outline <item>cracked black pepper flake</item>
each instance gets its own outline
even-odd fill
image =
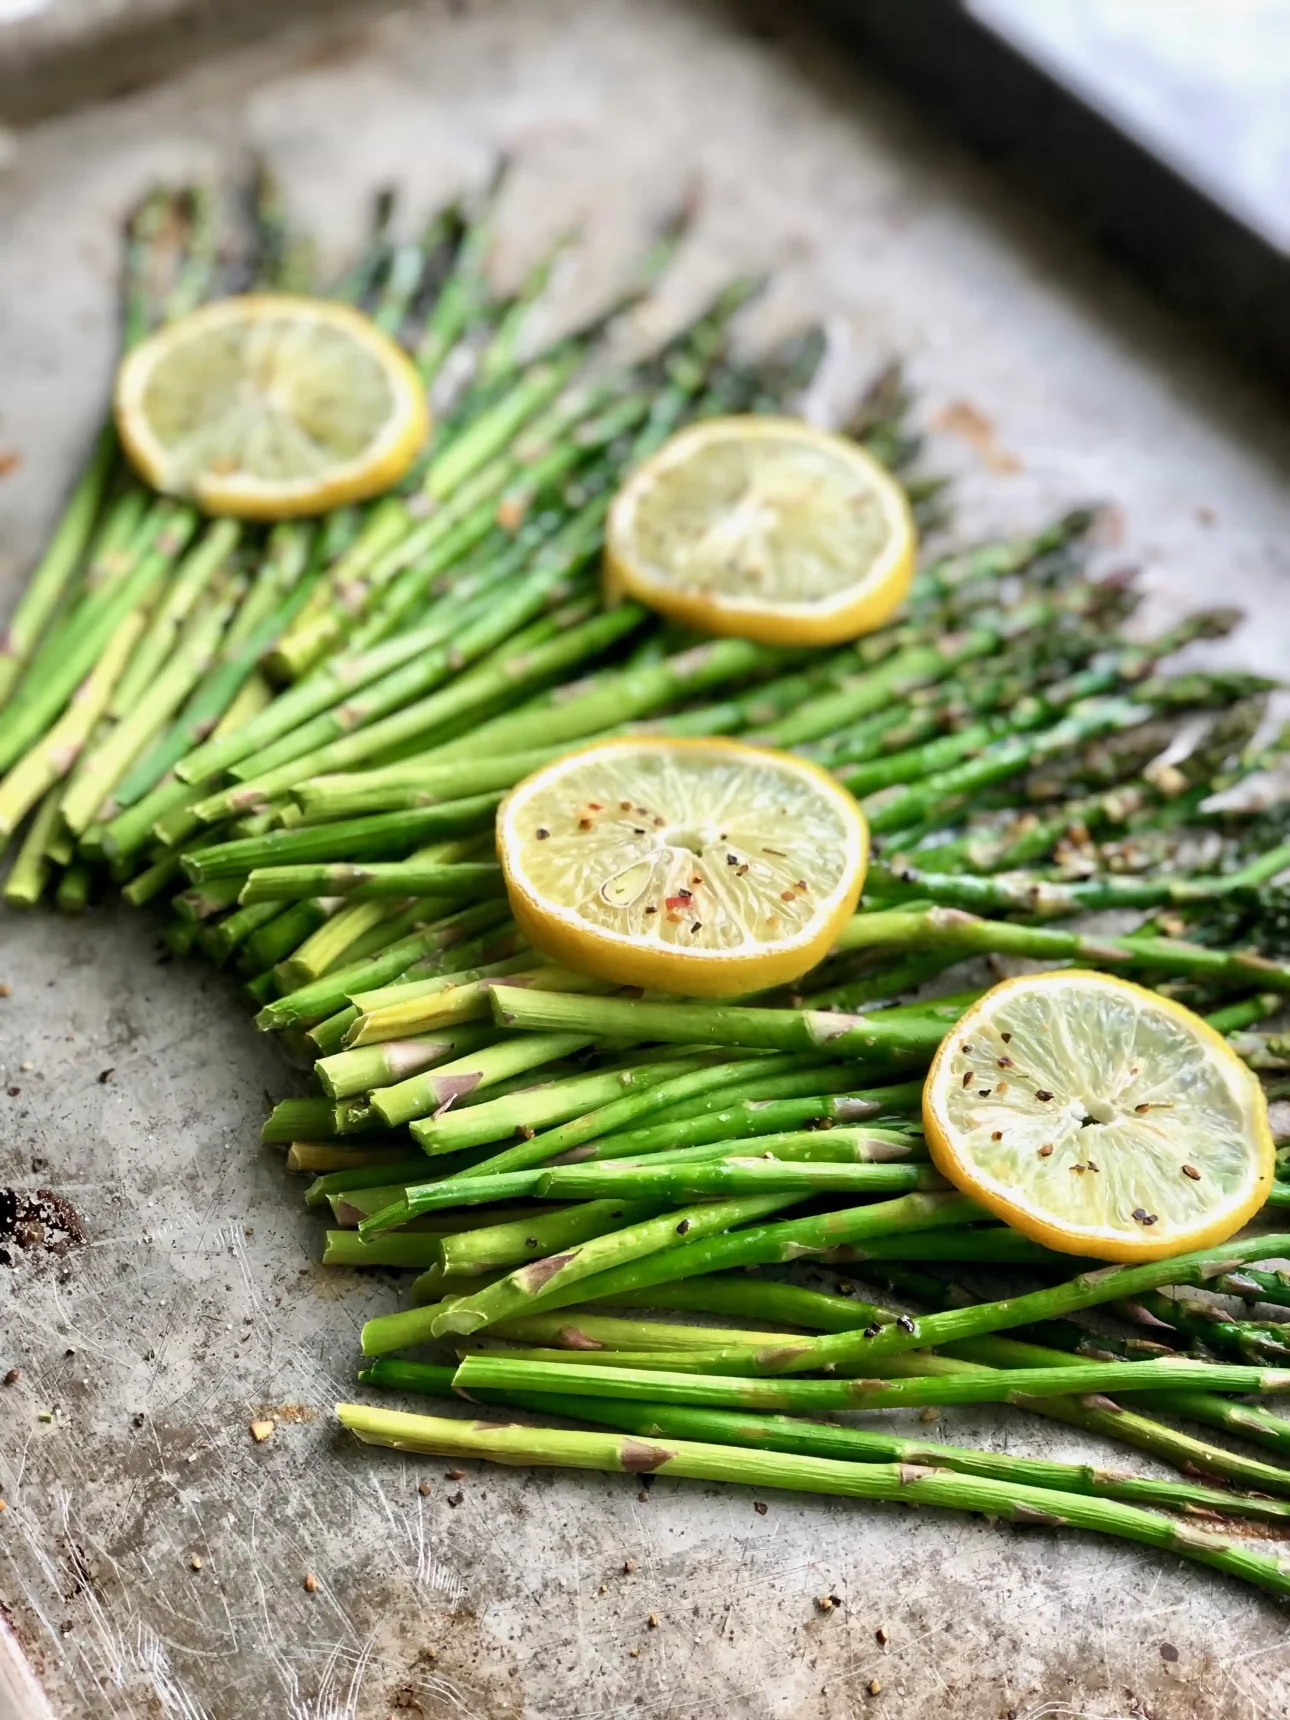
[[[676,1234],[681,1235],[685,1235],[690,1228],[690,1220],[683,1219],[675,1227]]]
[[[540,827],[536,830],[535,834],[537,840],[542,841],[549,838],[550,834],[548,829]]]
[[[1132,1216],[1134,1220],[1145,1226],[1154,1225],[1158,1220],[1158,1215],[1147,1213],[1141,1206],[1133,1210]]]
[[[1047,1102],[1052,1100],[1054,1096],[1051,1091],[1043,1089],[1036,1090],[1034,1097],[1038,1101],[1043,1102]]]

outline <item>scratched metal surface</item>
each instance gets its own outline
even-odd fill
[[[44,917],[0,921],[0,1180],[24,1190],[48,1186],[74,1206],[87,1238],[61,1256],[33,1248],[0,1272],[0,1366],[22,1372],[0,1395],[0,1596],[59,1713],[75,1720],[374,1720],[405,1714],[474,1720],[850,1720],[860,1714],[1155,1716],[1155,1720],[1258,1720],[1290,1709],[1285,1613],[1253,1593],[1122,1546],[935,1516],[775,1495],[760,1515],[749,1491],[595,1476],[471,1470],[451,1486],[440,1465],[355,1449],[331,1429],[327,1409],[350,1385],[360,1321],[395,1302],[394,1280],[321,1272],[317,1228],[256,1131],[266,1098],[292,1081],[226,985],[198,968],[158,964],[144,918],[102,910],[81,923]],[[520,156],[497,267],[513,273],[548,234],[584,216],[591,259],[563,284],[570,302],[602,292],[681,180],[699,171],[707,196],[696,239],[671,290],[677,311],[732,267],[774,266],[762,329],[826,311],[852,342],[837,388],[891,350],[909,354],[931,418],[965,402],[994,422],[994,441],[960,438],[968,413],[949,411],[935,457],[961,473],[961,529],[1029,522],[1075,498],[1110,497],[1123,512],[1107,553],[1146,561],[1161,615],[1198,596],[1242,599],[1258,616],[1229,655],[1285,669],[1286,429],[1200,350],[1198,342],[1017,209],[810,39],[769,39],[737,13],[669,0],[500,0],[451,17],[436,8],[301,31],[172,84],[28,133],[0,193],[0,445],[24,457],[0,488],[0,582],[17,577],[84,442],[109,370],[114,222],[150,176],[229,160],[251,143],[269,152],[306,216],[340,247],[357,228],[362,190],[395,176],[423,199],[481,173],[499,144]],[[1031,1452],[1106,1457],[1073,1435],[980,1410],[944,1416],[944,1431]],[[246,1424],[264,1410],[283,1418],[269,1444],[253,1445]],[[812,1603],[826,1591],[844,1602],[826,1617]]]

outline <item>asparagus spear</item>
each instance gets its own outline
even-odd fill
[[[1094,1466],[1018,1456],[775,1415],[744,1415],[725,1411],[649,1403],[645,1405],[599,1397],[564,1398],[554,1394],[507,1392],[501,1401],[538,1413],[591,1421],[648,1439],[697,1439],[710,1443],[870,1463],[892,1462],[922,1468],[943,1469],[1000,1482],[1095,1496],[1172,1512],[1195,1512],[1281,1522],[1290,1512],[1290,1502],[1241,1495],[1195,1483],[1154,1480],[1100,1469]],[[362,1369],[359,1380],[376,1388],[451,1396],[453,1368],[423,1363],[379,1360]]]
[[[1132,1266],[1104,1266],[1044,1290],[975,1305],[967,1309],[950,1309],[911,1323],[910,1331],[888,1329],[870,1338],[843,1335],[805,1341],[792,1353],[738,1360],[740,1368],[773,1373],[811,1371],[830,1364],[840,1367],[864,1366],[915,1347],[934,1347],[1116,1300],[1166,1285],[1204,1284],[1234,1264],[1282,1255],[1290,1248],[1290,1237],[1275,1234],[1235,1239],[1213,1248]]]
[[[678,1365],[701,1369],[711,1351],[648,1352],[649,1365],[585,1367],[585,1355],[574,1361],[534,1361],[484,1350],[463,1357],[453,1388],[467,1397],[474,1386],[541,1390],[700,1406],[815,1413],[985,1402],[1005,1402],[1044,1397],[1196,1388],[1258,1393],[1290,1392],[1290,1371],[1177,1359],[1124,1362],[1082,1362],[1064,1367],[1001,1369],[982,1375],[924,1376],[905,1379],[768,1379],[678,1371]],[[738,1347],[722,1354],[739,1357]]]
[[[899,1464],[851,1463],[800,1454],[769,1453],[675,1441],[657,1445],[627,1436],[579,1433],[438,1419],[342,1403],[336,1410],[339,1421],[366,1442],[444,1455],[636,1473],[672,1473],[705,1480],[732,1480],[744,1485],[770,1486],[972,1510],[1032,1524],[1089,1528],[1116,1534],[1179,1553],[1280,1594],[1290,1592],[1290,1581],[1273,1558],[1232,1547],[1220,1537],[1125,1503]]]
[[[915,1014],[892,1010],[867,1017],[838,1015],[830,1012],[779,1010],[714,1004],[646,1002],[614,997],[591,1000],[554,993],[525,993],[516,987],[498,984],[491,989],[494,1017],[502,1027],[596,1031],[670,1042],[820,1052],[839,1057],[869,1054],[880,1067],[927,1061],[963,1008],[930,1004]]]

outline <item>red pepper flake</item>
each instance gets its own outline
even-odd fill
[[[604,809],[602,803],[588,802],[588,805],[591,810],[597,812]]]
[[[1002,1131],[997,1130],[992,1132],[991,1137],[992,1141],[997,1142],[1002,1140]]]
[[[1044,1143],[1038,1150],[1038,1156],[1045,1158],[1052,1155],[1054,1148],[1051,1143]]]
[[[795,892],[791,889],[786,889],[780,893],[780,899],[785,902],[791,902],[796,899]]]
[[[674,912],[684,907],[691,898],[690,893],[682,890],[679,894],[667,897],[664,904],[670,912]]]

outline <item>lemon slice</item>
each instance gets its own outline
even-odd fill
[[[191,499],[210,512],[264,520],[316,514],[388,489],[405,473],[429,433],[424,387],[415,368],[401,349],[362,314],[344,304],[284,295],[253,295],[220,300],[168,325],[129,354],[120,366],[115,391],[115,414],[123,444],[141,475],[162,492]]]
[[[498,850],[517,923],[534,945],[565,965],[617,982],[691,995],[728,996],[790,981],[823,959],[858,900],[867,861],[868,831],[855,801],[824,772],[798,758],[730,741],[626,738],[589,745],[539,770],[516,787],[498,812]]]
[[[606,577],[612,595],[627,595],[702,631],[786,645],[828,644],[848,640],[884,624],[905,598],[915,566],[916,532],[904,492],[888,472],[856,443],[790,418],[753,415],[703,421],[674,435],[627,479],[615,498],[607,524]]]
[[[1017,1229],[1053,1249],[1116,1261],[1146,1261],[1212,1245],[1230,1237],[1262,1205],[1274,1174],[1275,1154],[1264,1095],[1257,1080],[1217,1032],[1186,1008],[1149,990],[1103,974],[1067,970],[1007,980],[980,997],[938,1049],[924,1088],[924,1122],[932,1159],[943,1174]]]

